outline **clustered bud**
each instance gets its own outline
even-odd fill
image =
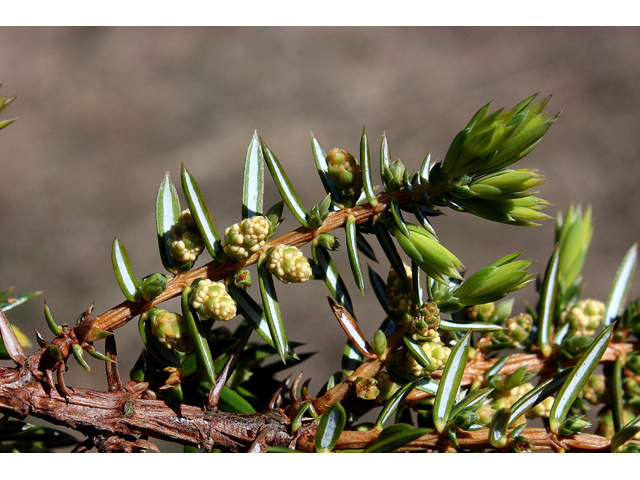
[[[379,393],[376,398],[376,401],[381,403],[386,401],[390,399],[396,391],[402,387],[394,381],[388,373],[383,371],[378,374],[374,377],[377,382],[377,386]]]
[[[387,279],[386,293],[387,299],[387,306],[390,311],[398,314],[400,323],[404,325],[410,322],[413,315],[414,305],[412,285],[412,273],[410,268],[405,264],[404,266],[407,279],[402,278],[392,267],[389,271]]]
[[[225,253],[232,258],[239,261],[245,260],[257,252],[263,247],[270,232],[270,225],[267,218],[261,215],[257,215],[250,218],[245,219],[240,222],[229,227],[225,231],[225,236],[221,243]]]
[[[623,313],[623,324],[629,328],[631,332],[636,338],[640,338],[640,297],[628,303],[627,307]]]
[[[362,187],[362,179],[360,166],[355,158],[348,152],[339,148],[333,148],[326,157],[327,167],[327,174],[331,180],[339,189],[344,201],[348,201],[349,205],[353,204],[360,194]]]
[[[337,250],[340,245],[336,237],[332,234],[324,233],[326,234],[321,234],[314,238],[313,243],[314,246],[319,246],[327,250],[332,251]]]
[[[550,414],[555,398],[553,397],[547,397],[540,403],[528,411],[527,415],[530,417],[535,417],[548,418]]]
[[[575,331],[576,335],[583,336],[593,336],[603,318],[605,311],[605,307],[604,303],[597,300],[588,299],[581,300],[571,306],[562,313],[560,319],[560,324],[569,324],[572,331]]]
[[[439,310],[435,302],[427,302],[417,309],[414,316],[411,321],[410,328],[412,338],[417,341],[420,340],[428,340],[434,342],[438,342],[440,338],[438,331],[438,327],[440,323]]]
[[[405,372],[417,377],[421,377],[428,376],[436,370],[440,370],[444,368],[452,350],[439,342],[423,342],[420,346],[432,365],[432,369],[427,369],[420,365],[411,354],[409,351],[404,351],[400,366]]]
[[[577,335],[575,332],[571,331],[563,338],[561,345],[561,353],[562,353],[569,358],[576,358],[582,354],[589,347],[593,341],[593,337],[586,335]]]
[[[167,278],[164,274],[156,273],[143,278],[139,287],[140,292],[145,300],[149,301],[163,293],[167,287]]]
[[[468,319],[473,321],[477,321],[488,322],[495,310],[495,303],[491,302],[487,303],[470,306],[465,309],[465,313]]]
[[[232,284],[238,289],[245,290],[252,285],[252,281],[250,273],[248,270],[241,269],[236,271],[231,275],[224,280],[227,285]]]
[[[518,400],[535,387],[530,383],[526,383],[510,389],[500,392],[496,398],[491,402],[491,407],[493,411],[497,411],[503,408],[509,408]],[[548,417],[554,401],[554,397],[547,397],[547,398],[527,412],[527,416],[532,418],[539,417]],[[518,425],[524,423],[526,420],[524,415],[515,420],[514,425]]]
[[[189,296],[190,305],[196,310],[202,319],[206,319],[211,318],[215,320],[226,321],[231,320],[236,314],[236,304],[232,297],[228,294],[224,284],[220,282],[214,282],[208,279],[201,279],[194,282],[193,289]]]
[[[279,245],[270,249],[267,253],[265,265],[268,271],[285,284],[306,282],[310,278],[312,271],[308,260],[298,248],[286,245]]]
[[[355,381],[356,395],[360,398],[364,400],[373,400],[377,398],[380,392],[377,386],[378,381],[374,378],[364,377],[357,377]]]
[[[571,417],[566,419],[561,425],[558,431],[562,435],[572,435],[580,432],[584,429],[592,426],[587,417],[578,415]]]
[[[514,342],[514,346],[519,347],[523,347],[522,343],[528,338],[533,326],[533,317],[529,314],[522,313],[507,320],[506,326],[509,338]]]
[[[480,419],[480,415],[476,412],[469,410],[465,409],[454,417],[454,421],[455,425],[464,430],[468,430],[472,428],[477,424]]]
[[[640,395],[640,385],[637,380],[631,377],[625,377],[623,380],[623,387],[625,395],[630,398],[637,399]]]
[[[192,345],[189,338],[183,317],[177,313],[169,312],[160,308],[153,307],[142,315],[146,315],[150,323],[152,333],[166,348],[188,353],[192,350]]]
[[[616,453],[640,453],[640,445],[637,443],[626,443],[619,447],[616,451]]]
[[[513,348],[521,348],[525,347],[528,339],[533,327],[533,319],[530,314],[522,313],[508,318],[504,324],[505,330],[488,333],[486,336],[490,338],[495,342],[511,342]]]
[[[180,263],[180,269],[189,270],[205,247],[204,243],[189,209],[185,209],[180,216],[178,222],[171,227],[170,237],[167,241],[170,251],[170,255]]]

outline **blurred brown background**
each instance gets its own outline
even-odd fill
[[[610,281],[623,255],[640,237],[640,198],[636,185],[640,171],[640,30],[636,28],[0,28],[0,95],[20,95],[0,119],[21,118],[0,133],[0,291],[13,285],[15,295],[42,289],[56,321],[70,323],[94,301],[97,315],[123,300],[111,268],[110,249],[115,235],[125,244],[138,277],[161,270],[154,230],[154,200],[166,169],[178,185],[181,161],[197,179],[219,230],[239,220],[242,166],[246,148],[255,128],[279,158],[308,208],[325,197],[313,167],[309,131],[328,149],[339,146],[357,154],[363,125],[376,153],[381,133],[386,130],[393,156],[415,170],[428,151],[442,159],[451,140],[479,107],[492,100],[495,108],[512,106],[532,93],[555,94],[547,109],[564,112],[537,149],[518,166],[537,169],[548,178],[539,195],[555,204],[546,211],[553,216],[574,202],[593,205],[596,228],[585,271],[587,297],[605,299]],[[504,255],[524,248],[523,258],[536,258],[541,272],[552,249],[554,221],[537,228],[511,227],[452,212],[433,221],[441,240],[472,272]],[[279,288],[289,338],[309,344],[301,350],[322,352],[293,372],[313,376],[312,389],[319,388],[338,367],[345,339],[327,306],[321,282]],[[382,318],[373,295],[369,303],[357,293],[342,251],[339,266],[352,288],[356,311],[366,334],[372,336]],[[49,339],[50,335],[42,318],[42,297],[9,313],[9,318],[31,336],[35,326]],[[141,349],[133,323],[117,332],[124,376]],[[69,385],[105,388],[102,367],[95,361],[93,377],[70,361]],[[267,204],[278,200],[272,181],[267,180]],[[297,227],[288,211],[281,232]],[[531,285],[517,295],[535,302]],[[386,265],[374,268],[386,277]],[[637,280],[631,295],[640,294]]]

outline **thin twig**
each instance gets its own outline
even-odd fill
[[[312,241],[317,235],[329,232],[345,225],[347,219],[350,214],[354,216],[357,224],[365,223],[376,215],[388,209],[391,204],[392,195],[388,193],[382,193],[378,195],[378,204],[374,208],[368,203],[363,205],[330,213],[322,226],[316,229],[301,227],[266,243],[262,250],[256,253],[244,262],[234,263],[223,263],[214,260],[199,268],[185,273],[178,274],[168,281],[167,289],[157,297],[148,302],[137,302],[125,301],[100,315],[93,320],[92,327],[107,331],[112,331],[125,325],[128,321],[152,307],[168,300],[178,295],[197,278],[208,278],[214,281],[221,280],[235,271],[256,263],[262,252],[272,246],[282,244],[300,247]],[[401,204],[408,202],[409,198],[401,192],[393,194],[399,197]]]

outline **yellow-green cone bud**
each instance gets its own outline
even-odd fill
[[[364,400],[372,400],[376,399],[380,392],[377,386],[378,381],[374,378],[364,377],[357,377],[355,382],[356,391],[356,395],[360,398]]]
[[[237,289],[245,290],[252,285],[252,281],[249,270],[242,269],[235,272],[224,280],[226,285],[233,284]]]
[[[451,353],[451,349],[440,342],[425,342],[420,345],[422,349],[430,361],[434,369],[430,370],[426,369],[420,365],[408,351],[405,352],[401,361],[400,364],[401,369],[410,374],[417,377],[428,376],[434,371],[443,369]]]
[[[301,251],[296,247],[284,245],[279,245],[268,251],[265,265],[268,271],[285,284],[294,283],[301,283],[306,281],[310,278],[312,271],[308,260]]]
[[[147,316],[150,322],[152,334],[165,346],[169,349],[174,349],[181,352],[188,353],[192,350],[192,345],[188,336],[187,329],[183,317],[179,314],[153,307],[143,314]]]
[[[602,374],[593,374],[588,380],[582,391],[584,399],[595,405],[606,402],[609,396],[609,393],[607,389],[605,376]]]
[[[326,233],[328,234],[321,234],[314,238],[313,243],[314,246],[320,246],[325,249],[331,251],[337,250],[340,245],[337,239],[334,235]]]
[[[591,426],[591,424],[586,416],[577,415],[569,418],[564,421],[561,425],[559,429],[559,435],[571,435],[582,432],[580,431]]]
[[[145,300],[149,301],[163,293],[167,287],[167,278],[164,274],[156,273],[143,278],[139,287],[140,292]]]
[[[270,231],[270,225],[267,218],[261,215],[257,215],[250,218],[245,219],[240,222],[229,227],[225,231],[225,236],[221,243],[225,253],[233,259],[241,261],[245,260],[260,250],[264,245]]]
[[[355,201],[361,193],[362,185],[361,168],[354,156],[345,150],[338,148],[333,148],[326,157],[328,176],[340,191],[345,200]]]
[[[489,403],[482,406],[477,412],[479,416],[479,423],[483,424],[488,426],[491,422],[496,411],[490,403]]]
[[[510,407],[525,394],[534,388],[531,383],[526,383],[513,388],[499,392],[498,396],[492,401],[491,406],[495,411],[505,408],[509,408]],[[514,426],[526,422],[524,414],[522,416],[515,420]],[[540,413],[544,416],[544,411],[540,409]]]
[[[530,314],[520,314],[510,318],[506,321],[505,330],[494,332],[487,336],[495,338],[496,341],[501,342],[513,342],[513,348],[521,348],[525,346],[525,342],[528,338],[531,332],[533,325],[533,320]]]
[[[224,284],[220,282],[214,282],[208,279],[201,279],[195,284],[189,297],[189,301],[191,305],[198,313],[202,319],[212,318],[221,321],[228,321],[235,317],[237,309],[236,304],[232,297],[228,293]]]
[[[422,306],[417,309],[414,316],[411,321],[410,330],[413,339],[417,341],[420,340],[428,340],[434,342],[440,342],[440,336],[438,332],[438,328],[440,323],[439,310],[435,302],[425,302]]]
[[[605,312],[605,307],[604,303],[596,300],[586,299],[577,302],[562,313],[560,319],[561,324],[569,324],[571,330],[576,332],[576,335],[583,336],[593,336],[603,317]]]
[[[377,382],[377,386],[379,393],[376,398],[376,402],[380,402],[381,403],[390,399],[396,391],[402,387],[397,383],[395,382],[387,372],[381,372],[374,377]]]
[[[387,347],[387,338],[382,330],[379,330],[374,334],[371,345],[374,351],[379,357],[383,355],[385,350]]]
[[[170,251],[170,255],[178,261],[182,270],[189,270],[205,247],[204,243],[189,209],[185,209],[180,216],[178,222],[171,227],[170,237],[167,241]]]
[[[468,319],[474,321],[478,321],[487,322],[495,310],[495,302],[488,302],[490,303],[480,304],[468,307],[465,309],[465,313]]]
[[[540,403],[531,409],[527,412],[527,416],[531,418],[536,417],[544,418],[548,418],[552,407],[556,397],[547,397]]]
[[[404,264],[405,271],[408,281],[404,280],[393,268],[390,269],[387,279],[386,293],[387,297],[387,305],[389,310],[400,315],[400,324],[406,324],[410,322],[414,311],[414,305],[412,285],[412,275],[411,268]]]

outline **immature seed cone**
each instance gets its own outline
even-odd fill
[[[562,313],[560,319],[561,324],[569,323],[571,330],[576,332],[576,335],[589,336],[593,336],[603,317],[605,312],[605,307],[604,303],[596,300],[586,299],[577,302]]]
[[[411,321],[410,329],[411,335],[414,340],[427,340],[436,342],[440,340],[440,336],[438,332],[438,328],[440,323],[439,310],[435,302],[425,302],[421,307],[417,309]]]
[[[378,381],[374,378],[362,377],[357,377],[355,383],[356,391],[356,395],[360,398],[364,400],[372,400],[376,399],[380,392],[377,386]]]
[[[522,343],[528,338],[533,326],[533,319],[530,314],[522,313],[507,320],[506,326],[508,330],[510,339],[514,341],[517,346],[522,346]]]
[[[400,318],[400,323],[404,325],[410,322],[414,311],[414,305],[412,285],[412,273],[410,268],[406,265],[404,265],[408,281],[404,280],[393,268],[390,269],[387,279],[386,293],[388,309],[393,312],[399,314]]]
[[[285,284],[306,282],[311,277],[311,268],[308,260],[298,248],[292,246],[282,245],[278,245],[268,251],[265,264],[268,271]]]
[[[245,219],[240,222],[229,227],[225,231],[225,237],[222,241],[222,246],[226,254],[235,260],[242,261],[247,259],[262,248],[270,231],[270,225],[268,219],[263,216],[257,215],[250,218]]]
[[[354,156],[345,150],[338,148],[334,148],[328,154],[326,158],[327,166],[327,173],[332,182],[337,186],[345,200],[350,204],[357,199],[362,189],[362,181],[361,168]]]
[[[197,258],[204,249],[205,245],[189,209],[185,209],[180,216],[178,222],[171,227],[170,238],[166,241],[170,249],[170,255],[178,261],[182,270],[189,270]]]
[[[376,398],[376,402],[382,403],[390,399],[396,391],[402,387],[394,381],[388,373],[383,371],[376,375],[375,379],[377,382],[377,386],[379,393]]]
[[[155,307],[142,314],[147,316],[150,322],[152,334],[164,345],[169,349],[174,349],[181,352],[188,353],[192,351],[192,345],[189,338],[184,320],[181,315]]]
[[[142,279],[139,289],[143,297],[147,301],[149,301],[163,293],[167,287],[167,278],[164,274],[156,273]]]
[[[505,330],[497,331],[487,335],[488,337],[492,337],[498,342],[513,342],[513,346],[516,348],[521,348],[523,347],[531,332],[533,325],[533,320],[531,315],[521,313],[516,316],[508,318],[505,325]]]
[[[421,347],[433,366],[433,370],[429,370],[421,366],[408,351],[404,353],[400,366],[405,372],[417,377],[429,376],[434,371],[443,369],[450,355],[451,349],[440,342],[423,342]]]
[[[511,407],[515,402],[528,392],[534,388],[531,383],[527,383],[515,387],[511,389],[500,392],[497,397],[492,401],[491,406],[495,411],[505,408]],[[553,398],[549,397],[552,400],[538,404],[535,411],[533,409],[529,411],[527,415],[533,417],[537,416],[542,417],[548,417],[551,406],[553,402]],[[515,420],[515,425],[523,424],[526,420],[524,414]]]
[[[198,313],[202,319],[212,318],[216,320],[227,321],[236,316],[236,304],[232,297],[228,294],[224,284],[220,282],[214,282],[208,279],[200,279],[194,287],[189,297],[189,301],[191,305]]]

